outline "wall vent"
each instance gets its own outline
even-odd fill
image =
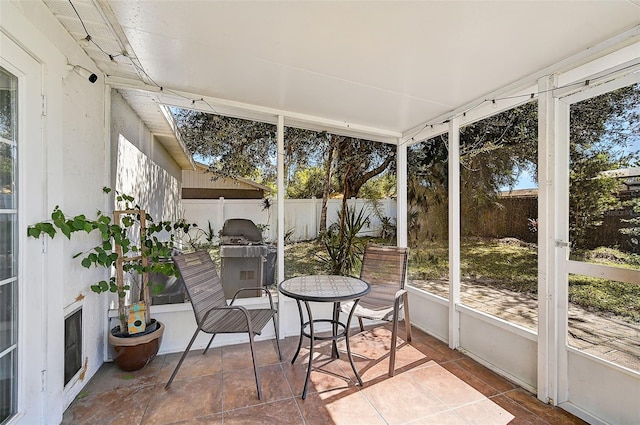
[[[64,384],[66,385],[75,375],[81,368],[82,364],[82,308],[65,318],[65,326],[64,365]]]

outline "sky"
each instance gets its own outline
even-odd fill
[[[516,184],[514,185],[513,190],[522,189],[527,189],[538,188],[537,180],[535,182],[535,177],[530,174],[525,170],[520,176]]]

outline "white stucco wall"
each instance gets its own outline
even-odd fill
[[[112,175],[110,187],[120,192],[133,196],[141,207],[145,209],[155,220],[176,219],[181,217],[181,186],[182,170],[117,91],[113,89],[111,101],[111,127],[110,146],[112,153],[111,159]]]
[[[75,234],[71,241],[60,235],[52,240],[26,238],[26,226],[47,219],[56,204],[69,215],[85,214],[91,218],[96,210],[109,211],[113,209],[113,198],[102,193],[102,186],[116,187],[117,173],[122,172],[120,188],[136,188],[131,193],[157,218],[176,218],[179,214],[180,168],[121,97],[110,89],[104,85],[104,77],[42,2],[0,1],[0,32],[28,57],[32,58],[39,70],[33,78],[23,80],[28,84],[35,85],[45,98],[44,116],[22,123],[31,130],[20,143],[18,150],[20,170],[19,193],[21,209],[19,213],[19,283],[21,290],[19,305],[19,365],[18,414],[9,424],[60,423],[64,411],[102,364],[105,355],[108,297],[92,293],[89,285],[108,276],[105,270],[84,268],[72,256],[95,245],[99,235]],[[64,387],[64,318],[79,309],[83,310],[83,343],[81,371]],[[95,85],[67,69],[67,63],[77,64],[99,74]],[[39,110],[43,99],[37,96],[20,100]],[[0,52],[3,61],[8,53],[8,42],[3,42]],[[114,116],[114,126],[110,128],[111,116]]]
[[[105,159],[105,89],[102,77],[94,84],[90,84],[83,78],[72,72],[62,80],[62,118],[61,163],[50,165],[48,172],[62,175],[62,186],[50,191],[49,202],[59,206],[70,216],[81,214],[93,219],[98,209],[104,210],[107,198],[102,192],[102,187],[106,184],[108,176]],[[77,233],[70,241],[60,234],[62,271],[61,281],[46,278],[44,285],[63,288],[62,318],[58,317],[48,325],[57,328],[51,340],[55,345],[47,349],[49,356],[62,357],[57,353],[51,353],[54,349],[63,354],[64,327],[58,330],[64,324],[57,322],[82,307],[83,337],[83,355],[84,373],[76,375],[66,387],[62,387],[62,373],[63,357],[60,364],[54,365],[56,377],[51,379],[50,384],[62,389],[61,407],[65,409],[100,366],[104,349],[104,333],[100,326],[104,323],[105,298],[90,291],[90,285],[105,278],[106,272],[100,269],[84,269],[73,256],[96,245],[100,239],[98,234]],[[97,70],[94,65],[87,68]]]
[[[19,225],[20,243],[19,284],[22,296],[19,301],[20,327],[18,344],[19,360],[18,416],[11,422],[28,424],[60,422],[64,410],[102,363],[106,299],[90,294],[89,283],[103,277],[104,272],[84,269],[70,257],[88,246],[97,236],[81,236],[70,242],[63,237],[40,241],[26,238],[26,226],[47,219],[56,204],[72,215],[103,208],[105,204],[99,188],[107,183],[108,170],[105,165],[105,104],[103,76],[93,85],[66,68],[67,63],[79,64],[95,72],[97,68],[41,2],[1,1],[0,6],[0,30],[39,65],[42,76],[27,76],[24,83],[38,85],[47,105],[42,116],[24,124],[34,131],[31,137],[19,141],[18,153],[21,179],[18,192],[20,198]],[[64,388],[64,317],[83,307],[83,368]],[[37,97],[21,99],[39,108],[43,100]],[[1,46],[0,53],[5,59],[6,45]]]

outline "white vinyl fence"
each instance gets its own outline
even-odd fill
[[[267,241],[275,241],[277,237],[277,205],[276,200],[270,200],[271,206],[266,209],[263,199],[231,200],[221,198],[212,200],[192,199],[182,199],[183,217],[189,222],[197,224],[200,229],[208,232],[210,224],[217,241],[217,237],[226,219],[235,218],[250,219],[263,230],[263,238]],[[320,221],[322,199],[285,199],[285,232],[291,233],[290,240],[295,241],[311,240],[317,238]],[[362,236],[379,236],[381,231],[381,221],[374,212],[374,208],[370,200],[352,198],[348,202],[350,206],[355,206],[357,211],[364,208],[369,217],[368,223],[359,234]],[[385,199],[377,202],[382,216],[391,218],[395,224],[396,210],[396,199]],[[336,199],[328,201],[327,210],[327,227],[337,221],[338,214],[343,200]],[[206,242],[205,237],[202,232],[193,231],[189,233],[192,238],[200,237],[199,242]]]

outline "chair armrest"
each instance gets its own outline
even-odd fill
[[[399,289],[395,294],[395,299],[399,299],[402,296],[408,293],[409,292],[405,289]]]
[[[272,296],[269,290],[263,287],[244,287],[236,291],[230,303],[230,307],[234,303],[236,299],[238,294],[243,291],[252,290],[261,290],[266,293],[269,299],[271,309],[274,310],[273,302],[272,300]]]

